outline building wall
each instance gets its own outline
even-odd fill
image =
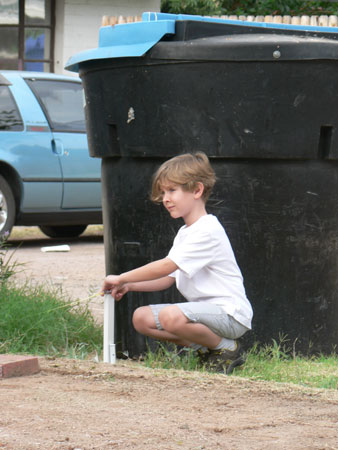
[[[68,59],[75,54],[84,50],[97,47],[99,30],[103,16],[135,16],[140,15],[146,11],[160,11],[160,0],[56,0],[56,22],[55,45],[55,73],[73,74],[63,69]]]

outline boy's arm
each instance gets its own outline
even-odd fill
[[[166,289],[173,285],[175,281],[175,277],[166,276],[156,280],[146,281],[143,282],[127,283],[128,289],[128,291],[141,292],[161,291]]]
[[[165,289],[173,284],[174,280],[172,277],[168,277],[169,274],[175,271],[178,267],[170,258],[165,258],[124,273],[120,275],[109,275],[105,278],[102,290],[103,292],[110,291],[112,296],[119,297],[121,298],[128,290],[147,290],[151,291],[156,290],[161,290]]]
[[[170,258],[165,258],[160,260],[155,261],[148,264],[132,270],[128,272],[123,273],[119,276],[119,280],[120,284],[126,284],[124,283],[147,281],[154,280],[167,276],[179,268]]]
[[[164,290],[172,286],[175,281],[174,277],[167,276],[156,280],[146,281],[143,282],[127,283],[123,285],[119,288],[114,288],[110,291],[112,296],[118,301],[122,299],[122,298],[126,293],[131,291],[138,292],[144,292],[159,291]],[[110,278],[115,276],[111,275],[106,278],[107,283],[110,279]]]

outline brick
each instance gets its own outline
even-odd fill
[[[0,378],[6,378],[31,375],[38,373],[40,370],[38,359],[37,357],[29,356],[18,355],[4,354],[0,354]]]

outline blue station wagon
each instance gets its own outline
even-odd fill
[[[37,225],[49,237],[74,237],[82,233],[88,224],[102,223],[100,167],[102,160],[89,157],[85,125],[83,88],[80,80],[73,77],[42,73],[7,71],[0,71],[0,235],[8,235],[14,225]]]

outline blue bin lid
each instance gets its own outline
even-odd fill
[[[99,43],[98,48],[86,50],[71,57],[66,64],[65,69],[75,72],[79,72],[79,64],[86,61],[115,58],[136,57],[140,57],[154,46],[166,35],[175,35],[175,23],[178,21],[200,21],[212,23],[221,23],[243,27],[253,27],[286,30],[309,31],[320,33],[338,33],[338,27],[330,27],[299,25],[280,24],[260,22],[250,22],[239,20],[232,20],[195,15],[173,14],[150,12],[146,12],[142,14],[142,21],[101,27],[99,33]]]

